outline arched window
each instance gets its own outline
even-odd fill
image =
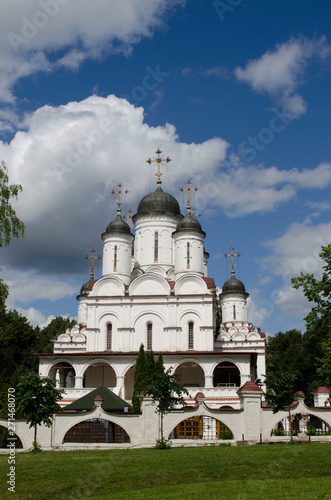
[[[236,307],[234,303],[233,306],[233,319],[236,320]]]
[[[112,325],[113,324],[109,323],[107,325],[107,345],[106,349],[107,351],[111,351],[112,349]]]
[[[115,245],[114,248],[114,262],[113,271],[116,272],[117,270],[117,245]]]
[[[159,236],[158,231],[155,231],[154,238],[154,261],[155,263],[158,262],[158,254]]]
[[[147,326],[147,350],[152,350],[152,323],[148,323]]]
[[[188,327],[188,349],[194,349],[194,324],[193,322],[189,322]]]
[[[187,269],[190,269],[190,244],[191,243],[187,242]]]

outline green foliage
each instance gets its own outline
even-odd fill
[[[331,243],[327,246],[322,246],[322,251],[319,255],[325,263],[321,279],[316,279],[313,274],[305,274],[301,273],[299,277],[292,278],[293,287],[296,289],[302,288],[304,294],[310,302],[314,302],[315,304],[305,319],[306,320],[307,328],[315,323],[315,321],[325,316],[325,314],[330,312],[331,284]]]
[[[172,445],[172,442],[169,440],[164,439],[166,438],[162,438],[157,440],[156,439],[156,443],[155,448],[158,449],[171,449]]]
[[[16,213],[11,204],[12,200],[18,200],[18,193],[22,191],[22,185],[9,185],[9,179],[7,167],[3,161],[0,166],[0,247],[8,246],[12,236],[18,238],[23,236],[24,234],[25,227],[22,221],[17,217]]]
[[[146,357],[143,344],[141,344],[138,354],[136,363],[135,367],[134,380],[134,387],[132,401],[132,412],[140,412],[140,396],[141,392],[143,392],[145,384],[146,374]]]
[[[312,274],[305,274],[301,273],[299,277],[292,278],[293,287],[297,289],[301,288],[304,294],[314,305],[309,313],[305,318],[307,331],[304,336],[306,363],[309,367],[310,373],[310,387],[311,391],[319,385],[331,386],[331,280],[331,244],[322,247],[322,251],[319,255],[324,262],[322,275],[319,280]]]
[[[314,426],[310,425],[307,428],[306,434],[312,436],[312,435],[316,435],[316,428]]]
[[[295,379],[294,375],[286,372],[280,373],[275,374],[271,374],[267,376],[266,382],[267,386],[266,399],[267,403],[273,408],[273,413],[276,413],[281,410],[287,410],[294,400],[295,394],[296,392],[294,383]]]
[[[23,418],[27,419],[29,426],[35,428],[35,437],[34,441],[36,442],[36,433],[37,425],[43,424],[48,427],[51,426],[53,419],[53,414],[61,409],[57,402],[62,399],[62,391],[55,388],[55,381],[48,379],[47,377],[41,378],[35,373],[30,373],[22,379],[18,385],[17,409]]]
[[[67,328],[72,328],[76,323],[75,319],[67,318],[60,316],[53,319],[47,326],[42,329],[37,329],[37,339],[35,347],[35,352],[42,353],[53,352],[53,342],[50,340],[54,340],[55,336],[66,331]]]

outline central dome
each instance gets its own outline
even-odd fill
[[[164,213],[168,213],[174,215],[180,215],[180,209],[179,204],[175,198],[171,195],[169,193],[165,193],[159,185],[155,192],[148,194],[142,198],[138,206],[137,210],[137,214]]]

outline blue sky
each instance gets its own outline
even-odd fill
[[[320,247],[331,242],[330,197],[331,171],[330,131],[331,125],[331,4],[326,0],[317,3],[297,1],[118,0],[2,0],[0,52],[0,157],[8,165],[11,182],[23,184],[23,192],[15,207],[26,225],[26,236],[1,251],[2,277],[11,285],[8,306],[26,314],[32,323],[43,325],[59,314],[76,317],[77,311],[76,295],[89,276],[89,266],[84,257],[94,248],[102,255],[101,233],[115,216],[115,201],[110,193],[120,181],[129,190],[124,208],[135,210],[140,199],[155,186],[154,173],[145,161],[159,148],[173,160],[164,172],[163,187],[185,204],[180,189],[189,178],[199,188],[194,203],[201,214],[200,222],[206,233],[206,249],[210,253],[209,272],[220,288],[230,274],[229,264],[223,256],[232,246],[242,254],[236,262],[236,274],[245,284],[250,295],[249,304],[250,320],[269,334],[303,326],[303,318],[310,308],[301,292],[292,289],[290,278],[302,272],[321,274]],[[100,277],[100,263],[95,276]]]

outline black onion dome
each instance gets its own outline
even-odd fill
[[[203,232],[200,224],[191,214],[187,213],[178,223],[176,228],[176,232],[179,231],[196,231]]]
[[[225,282],[222,289],[222,292],[242,292],[246,293],[244,284],[239,280],[236,278],[234,274],[233,274],[230,279]]]
[[[82,294],[86,294],[89,290],[89,285],[90,281],[89,281],[84,284],[83,285],[81,288],[80,292],[81,296]]]
[[[105,233],[107,234],[117,232],[130,234],[131,232],[129,225],[123,220],[120,214],[118,214],[114,221],[110,222],[107,227]]]
[[[173,196],[168,193],[164,192],[160,186],[158,186],[155,192],[150,193],[143,197],[138,206],[136,215],[140,214],[157,213],[167,213],[175,215],[180,215],[180,209],[179,204]]]

